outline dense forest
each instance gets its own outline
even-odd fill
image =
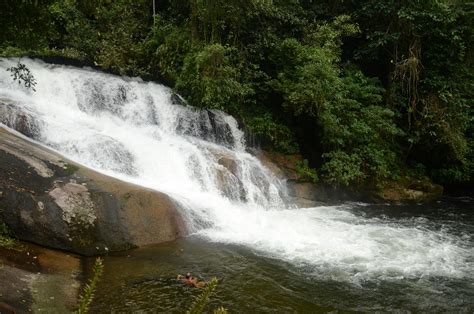
[[[220,109],[232,114],[251,132],[259,138],[264,148],[288,154],[301,153],[307,161],[302,166],[312,179],[336,186],[362,185],[407,177],[424,177],[443,184],[471,184],[474,177],[473,46],[473,4],[462,0],[216,0],[93,0],[7,0],[0,3],[0,55],[5,56],[26,56],[61,59],[92,66],[123,75],[137,76],[161,82],[173,88],[193,106]]]

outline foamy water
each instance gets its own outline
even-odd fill
[[[14,60],[4,59],[0,64],[0,98],[10,103],[9,115],[1,120],[13,127],[18,115],[26,113],[32,120],[37,132],[33,135],[35,140],[58,151],[73,160],[115,177],[167,193],[181,205],[184,218],[193,233],[210,241],[243,245],[253,249],[260,254],[310,268],[313,274],[343,281],[351,281],[379,279],[416,278],[427,276],[472,277],[473,253],[470,236],[462,238],[434,228],[426,228],[421,224],[408,224],[392,219],[366,218],[351,212],[353,204],[296,209],[286,203],[285,183],[278,179],[253,156],[245,151],[244,137],[235,119],[219,111],[200,111],[177,103],[171,91],[162,85],[100,73],[94,70],[44,64],[39,61],[23,59],[37,80],[36,93],[14,83],[5,69],[15,64]]]

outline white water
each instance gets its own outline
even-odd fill
[[[316,274],[338,280],[355,282],[361,279],[389,278],[394,279],[430,276],[467,277],[472,269],[473,251],[457,237],[440,231],[432,231],[420,225],[404,225],[394,221],[364,218],[349,212],[351,205],[296,209],[285,206],[285,185],[271,174],[256,158],[246,152],[242,134],[233,118],[218,111],[200,111],[173,103],[171,90],[163,86],[135,79],[113,76],[86,69],[48,65],[38,61],[23,59],[37,80],[36,93],[14,83],[5,69],[15,64],[13,60],[4,59],[0,64],[0,98],[10,101],[8,113],[0,121],[12,127],[18,126],[20,115],[30,117],[35,140],[60,152],[69,158],[107,174],[170,194],[183,208],[183,214],[191,231],[212,241],[239,244],[254,249],[261,254],[308,267]]]

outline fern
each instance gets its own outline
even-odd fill
[[[202,293],[198,296],[196,298],[189,308],[186,312],[186,314],[199,314],[203,312],[205,307],[209,302],[209,300],[215,289],[217,285],[217,278],[213,277],[209,283],[204,287]],[[221,314],[227,313],[227,312],[222,306],[214,311],[214,313]]]
[[[84,287],[81,295],[79,299],[79,303],[78,308],[75,313],[79,314],[83,314],[88,313],[90,305],[93,299],[97,284],[103,272],[103,260],[100,258],[96,258],[93,268],[93,274],[91,279],[86,283]]]
[[[228,313],[226,309],[224,307],[220,307],[218,308],[213,311],[213,314],[226,314]]]

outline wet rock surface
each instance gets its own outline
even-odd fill
[[[207,149],[209,153],[213,155],[217,163],[216,168],[216,174],[215,178],[217,185],[223,196],[227,197],[233,200],[247,201],[247,197],[243,182],[241,180],[241,170],[238,159],[228,151],[208,148]]]
[[[375,196],[381,199],[381,200],[393,203],[401,203],[406,202],[421,203],[430,202],[439,199],[443,194],[443,186],[426,181],[418,180],[405,180],[401,182],[387,182],[377,191]]]
[[[302,162],[303,160],[302,156],[297,154],[293,155],[286,155],[281,153],[264,151],[262,150],[252,149],[251,152],[253,154],[269,169],[277,176],[281,178],[285,178],[296,182],[300,180],[300,176],[296,170],[296,166],[298,162]]]
[[[194,137],[219,144],[229,148],[235,147],[236,143],[228,120],[225,120],[229,117],[223,111],[212,109],[197,109],[190,107],[186,107],[179,110],[178,112],[177,119],[177,127],[176,131],[180,134]],[[180,98],[175,94],[172,98],[173,103],[181,105],[186,103],[180,103]]]
[[[12,249],[0,249],[0,313],[29,313],[33,312],[56,313],[66,313],[74,310],[80,287],[81,262],[78,256],[40,247],[32,244],[23,243]]]
[[[31,138],[36,138],[40,133],[40,122],[36,120],[32,114],[28,110],[8,101],[9,100],[0,99],[0,122],[6,125]]]
[[[321,202],[328,201],[329,198],[325,188],[319,185],[307,182],[303,182],[289,181],[287,184],[289,196],[296,198],[298,202],[302,203],[309,205],[308,201]],[[306,205],[302,207],[307,207]]]
[[[287,192],[291,202],[295,204],[299,207],[312,207],[320,205],[323,202],[329,201],[331,195],[325,187],[320,184],[316,184],[302,180],[301,176],[297,170],[297,164],[303,161],[302,155],[285,155],[280,153],[263,151],[253,149],[252,153],[276,176],[287,180]]]
[[[17,238],[46,246],[74,252],[85,255],[92,255],[173,240],[185,233],[185,228],[176,205],[167,195],[112,178],[72,162],[52,151],[0,128],[0,219],[6,223]]]

